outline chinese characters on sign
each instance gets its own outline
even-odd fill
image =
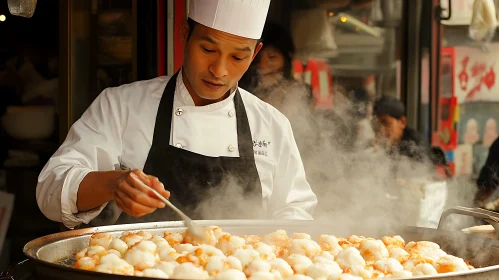
[[[487,62],[476,62],[468,68],[467,67],[470,57],[466,56],[461,60],[462,69],[458,77],[461,86],[461,90],[465,91],[468,90],[468,81],[469,77],[468,70],[471,74],[471,78],[473,82],[472,86],[466,95],[466,100],[471,100],[482,90],[482,86],[486,86],[489,91],[495,84],[495,72],[492,66],[487,66]]]
[[[469,47],[456,47],[455,50],[456,56],[455,65],[456,69],[454,74],[455,76],[455,87],[456,93],[455,95],[460,103],[472,101],[499,101],[499,88],[496,87],[496,54],[499,49],[499,44],[491,44],[491,52],[485,53],[478,49]],[[499,56],[497,58],[499,61]]]

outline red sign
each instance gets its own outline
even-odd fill
[[[318,60],[310,59],[307,64],[304,70],[304,81],[309,84],[312,88],[315,104],[317,108],[332,108],[333,104],[333,94],[332,77],[329,66],[326,62]]]
[[[497,54],[499,50],[499,44],[491,44],[489,52],[485,52],[477,48],[465,47],[455,47],[455,58],[456,62],[455,77],[455,95],[458,99],[458,103],[474,101],[499,101],[499,88],[496,83],[496,74],[498,69],[496,69],[496,62],[499,58]]]

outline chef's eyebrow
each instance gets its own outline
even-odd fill
[[[251,48],[248,46],[244,47],[238,47],[234,48],[238,51],[247,52],[252,52]]]
[[[206,41],[213,44],[218,45],[218,42],[217,42],[212,38],[208,36],[204,36],[200,39]]]
[[[219,45],[219,43],[209,36],[203,36],[201,39],[201,40],[206,41],[215,45]],[[252,49],[248,46],[244,46],[246,47],[234,47],[235,50],[239,51],[248,52],[252,52]]]

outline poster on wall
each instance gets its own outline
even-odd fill
[[[499,102],[473,102],[461,104],[459,109],[458,138],[459,143],[472,146],[473,148],[473,174],[478,174],[485,163],[489,149],[492,144],[499,136]]]
[[[489,51],[485,52],[480,49],[471,47],[455,47],[454,76],[454,90],[459,104],[468,102],[481,101],[499,101],[499,86],[496,81],[496,75],[499,71],[499,56],[496,55],[499,53],[499,43],[494,43],[489,46]]]
[[[459,145],[454,151],[455,174],[455,176],[469,176],[473,174],[473,149],[472,145],[462,144],[464,145]]]

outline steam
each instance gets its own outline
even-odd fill
[[[273,105],[290,119],[306,170],[308,180],[319,199],[319,204],[315,214],[315,219],[329,221],[333,220],[338,224],[348,228],[350,224],[366,223],[378,226],[412,220],[414,225],[418,210],[413,203],[399,203],[405,198],[414,196],[413,192],[416,187],[433,176],[429,162],[415,163],[407,159],[402,158],[395,160],[381,149],[375,149],[361,145],[367,143],[367,139],[360,139],[356,137],[361,119],[353,112],[354,104],[341,94],[335,94],[335,108],[331,111],[319,111],[311,118],[303,107],[304,100],[295,96],[304,96],[303,88],[297,87],[294,81],[274,89],[272,95],[281,97],[279,103],[269,101]]]
[[[265,218],[266,214],[262,206],[262,202],[261,195],[250,197],[244,193],[244,189],[237,183],[239,182],[234,176],[227,176],[225,177],[219,187],[208,190],[205,194],[210,199],[200,200],[194,211],[195,215],[200,217],[200,219],[205,220],[236,219],[261,219]]]
[[[358,117],[354,109],[355,104],[336,91],[334,110],[310,112],[306,101],[307,89],[293,81],[269,89],[256,89],[253,93],[258,96],[265,96],[267,101],[288,117],[292,125],[294,134],[300,151],[309,183],[320,201],[314,215],[314,220],[337,224],[344,229],[357,228],[362,224],[364,228],[379,228],[384,229],[406,225],[417,226],[419,217],[420,201],[425,195],[424,190],[425,185],[436,180],[432,163],[427,159],[417,162],[404,157],[392,157],[380,147],[373,148],[367,145],[371,139],[360,138],[356,136],[362,122],[369,122]],[[228,178],[224,186],[212,192],[209,199],[203,201],[195,211],[201,217],[222,217],[234,210],[240,213],[254,213],[262,207],[259,200],[255,206],[244,200],[243,195],[235,180]],[[475,188],[472,184],[457,180],[449,180],[446,207],[471,205]],[[446,228],[462,228],[470,224],[470,219],[450,216],[446,224]]]
[[[321,111],[310,114],[308,108],[305,88],[292,81],[272,89],[272,93],[266,93],[273,105],[287,116],[291,123],[304,165],[308,181],[318,198],[318,206],[314,214],[315,224],[321,226],[302,230],[311,234],[316,232],[329,233],[344,237],[355,234],[379,238],[386,235],[403,235],[407,242],[425,240],[437,242],[446,251],[471,262],[478,267],[497,263],[488,260],[491,240],[456,232],[438,231],[419,229],[410,231],[406,226],[418,226],[420,221],[420,206],[429,207],[425,211],[431,213],[438,210],[420,203],[428,195],[425,191],[429,183],[439,181],[435,176],[435,170],[429,158],[420,161],[416,161],[403,157],[391,157],[383,148],[368,145],[371,139],[355,136],[361,127],[357,124],[364,122],[353,109],[356,105],[339,93],[335,93],[335,105],[331,112]],[[203,201],[196,210],[197,214],[204,219],[227,217],[227,213],[238,213],[236,219],[255,218],[265,214],[260,201],[250,202],[245,198],[236,180],[228,177],[221,188],[212,191],[211,198]],[[447,197],[443,211],[454,206],[471,206],[476,188],[472,182],[461,179],[448,179],[447,184]],[[451,215],[446,220],[444,229],[457,230],[477,224],[474,218]],[[435,223],[440,218],[437,212]]]

